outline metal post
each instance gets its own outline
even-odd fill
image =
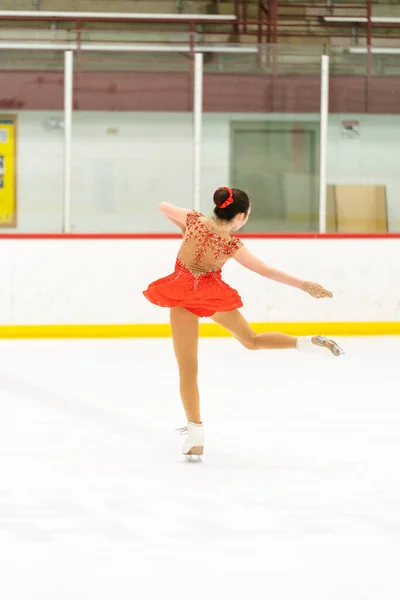
[[[370,47],[372,44],[372,0],[367,0],[367,47]]]
[[[272,20],[272,43],[277,45],[278,41],[278,0],[272,0],[271,3],[271,13],[270,17]]]
[[[200,212],[201,172],[201,155],[202,133],[203,92],[203,53],[195,53],[194,58],[194,99],[193,114],[194,124],[193,147],[193,209]]]
[[[321,93],[320,116],[320,167],[319,190],[319,233],[326,233],[327,202],[327,149],[329,101],[329,56],[323,55],[321,58]]]
[[[244,34],[248,34],[248,2],[246,1],[244,1],[242,8],[243,28],[243,32]]]
[[[278,45],[278,29],[277,4],[278,0],[271,0],[270,7],[271,13],[270,11],[269,19],[271,19],[272,33],[272,75],[271,98],[271,110],[275,112],[276,106],[276,90],[277,86],[278,66],[278,56],[280,51],[280,47]]]
[[[64,183],[63,206],[63,233],[68,233],[70,228],[71,183],[71,151],[72,129],[73,93],[73,51],[66,51],[64,55]]]
[[[241,28],[241,5],[240,0],[234,0],[234,5],[235,9],[234,12],[236,16],[235,31],[236,34],[239,35],[242,33]]]
[[[370,101],[371,82],[372,70],[372,58],[371,54],[372,38],[372,0],[367,0],[367,62],[366,69],[367,67],[366,86],[366,103],[365,101],[366,108],[366,112],[369,113]]]

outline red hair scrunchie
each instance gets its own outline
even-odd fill
[[[221,186],[221,187],[217,189],[225,189],[228,193],[229,195],[226,201],[225,201],[220,205],[217,207],[222,209],[233,203],[234,201],[231,189],[225,186]]]

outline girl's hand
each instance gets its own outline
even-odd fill
[[[319,284],[312,282],[305,281],[302,286],[301,289],[307,293],[314,298],[333,298],[333,293],[325,289]]]

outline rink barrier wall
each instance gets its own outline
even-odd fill
[[[171,272],[181,240],[181,234],[2,234],[0,238],[0,338],[88,338],[167,337],[171,335],[168,310],[150,304],[141,293],[150,282]],[[243,313],[256,331],[280,331],[294,335],[324,334],[329,336],[366,335],[400,335],[400,234],[391,234],[240,234],[249,249],[272,266],[300,277],[319,282],[334,292],[334,300],[315,300],[298,290],[277,284],[248,271],[232,260],[224,268],[224,280],[238,290],[243,300]],[[200,335],[206,337],[230,335],[208,318],[200,321]]]
[[[20,325],[0,326],[0,339],[107,339],[130,338],[166,338],[171,337],[171,330],[169,324],[163,324],[101,325]],[[257,333],[272,331],[284,333],[294,336],[303,336],[321,334],[328,336],[378,336],[400,335],[400,322],[364,323],[340,323],[336,322],[326,323],[321,322],[309,323],[251,323],[253,330]],[[210,338],[217,337],[231,337],[230,333],[218,325],[207,323],[201,323],[199,330],[200,337]]]

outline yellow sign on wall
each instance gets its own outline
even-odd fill
[[[0,227],[15,227],[17,220],[16,174],[16,145],[17,117],[14,115],[0,115]]]

